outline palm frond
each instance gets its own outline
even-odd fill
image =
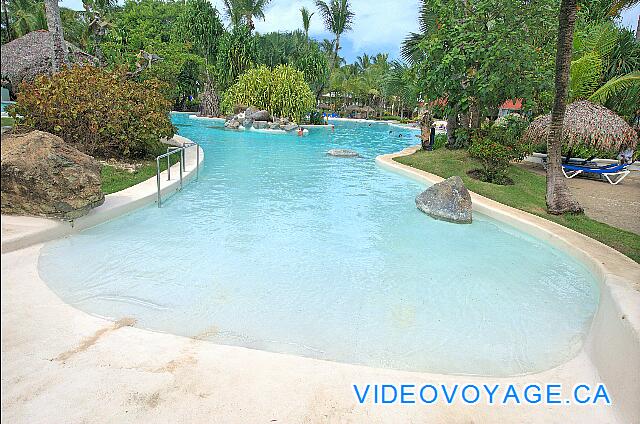
[[[591,52],[572,62],[570,70],[570,82],[569,86],[572,100],[586,99],[596,90],[601,81],[603,69],[603,65],[601,56],[595,52]]]
[[[594,92],[588,99],[589,100],[595,103],[604,104],[608,99],[634,87],[640,86],[640,71],[636,71],[620,76],[611,79]]]
[[[640,0],[614,0],[609,11],[609,16],[617,16],[622,9],[630,8],[640,4]]]

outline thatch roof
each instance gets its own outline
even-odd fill
[[[33,81],[38,74],[51,74],[51,64],[52,42],[50,33],[45,30],[34,31],[1,46],[1,72],[4,87],[5,80],[9,82],[11,91],[16,91],[20,83],[24,81],[29,82]],[[82,51],[75,46],[67,42],[66,44],[69,54],[69,61],[72,63],[88,63],[97,64],[96,58]]]
[[[638,141],[638,135],[622,118],[606,107],[584,100],[571,103],[567,107],[563,124],[563,143],[569,146],[579,145],[617,152],[626,149],[635,149]],[[530,124],[523,136],[526,141],[535,143],[548,138],[551,122],[551,113],[537,118]]]
[[[318,104],[317,108],[320,109],[331,109],[331,105],[330,107],[329,105],[325,103],[321,103],[319,104]]]
[[[362,112],[369,113],[375,112],[375,109],[368,105],[361,108],[361,110]]]
[[[362,108],[356,105],[350,105],[344,107],[344,110],[348,112],[361,112],[362,110]]]

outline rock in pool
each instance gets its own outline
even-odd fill
[[[459,176],[454,176],[445,180],[430,187],[416,197],[416,205],[418,209],[434,218],[455,223],[472,223],[472,204],[470,194]]]
[[[358,152],[352,150],[346,149],[332,149],[327,152],[328,156],[329,155],[337,157],[358,157],[360,156]]]

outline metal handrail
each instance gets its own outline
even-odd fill
[[[183,186],[183,171],[186,171],[186,167],[185,152],[187,148],[196,146],[196,181],[199,177],[199,151],[200,149],[198,143],[192,142],[187,142],[180,146],[169,146],[166,153],[156,157],[156,161],[157,171],[156,175],[157,189],[157,201],[158,207],[161,207],[161,197],[160,160],[166,157],[167,159],[167,180],[171,181],[171,167],[170,158],[173,154],[180,153],[179,167],[180,185],[179,190],[182,190]]]

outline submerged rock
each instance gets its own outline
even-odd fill
[[[329,155],[337,157],[358,157],[360,156],[358,152],[352,150],[346,149],[332,149],[327,152],[328,156]]]
[[[294,124],[287,124],[285,125],[281,125],[281,128],[286,131],[288,132],[296,130],[298,127],[298,125]]]
[[[427,214],[433,218],[455,223],[472,223],[472,204],[470,195],[459,176],[454,176],[445,180],[430,187],[416,197],[416,205],[418,209]]]
[[[98,161],[64,142],[60,137],[41,131],[32,131],[26,134],[16,135],[12,134],[3,136],[1,147],[1,209],[3,214],[35,215],[68,219],[74,219],[84,215],[91,209],[102,204],[105,200],[101,187],[101,166]]]

